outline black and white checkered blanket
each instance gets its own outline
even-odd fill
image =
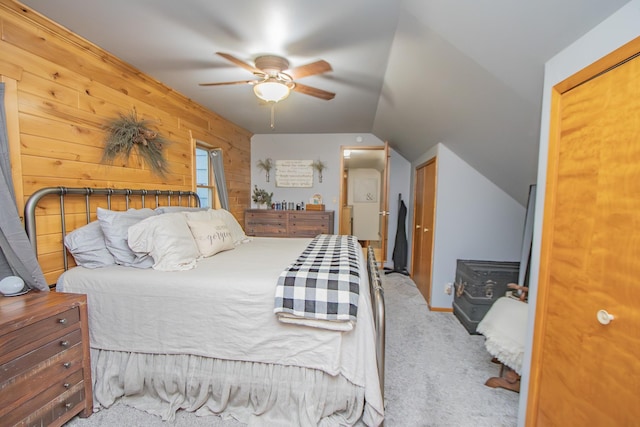
[[[355,323],[357,315],[360,277],[358,261],[359,257],[359,244],[354,236],[332,235],[318,235],[310,243],[297,260],[283,271],[277,282],[274,312],[283,320],[282,315],[299,317],[305,319],[338,321]]]

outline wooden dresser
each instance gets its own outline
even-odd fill
[[[314,237],[319,234],[334,234],[334,211],[309,211],[254,209],[250,209],[245,212],[245,233],[250,236],[267,237]]]
[[[0,425],[5,426],[60,426],[78,414],[85,417],[92,413],[93,399],[92,399],[86,295],[32,291],[25,295],[13,297],[0,297]]]

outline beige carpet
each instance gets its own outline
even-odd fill
[[[470,335],[451,313],[430,312],[415,285],[408,277],[396,273],[382,276],[386,302],[387,322],[386,370],[385,383],[386,427],[516,427],[519,395],[510,391],[489,388],[483,385],[486,379],[499,373],[498,366],[490,362],[491,357],[484,348],[484,337],[477,335]],[[100,426],[104,427],[121,426],[237,427],[245,425],[234,420],[224,420],[219,417],[197,417],[191,413],[180,411],[174,423],[163,422],[160,418],[117,403],[110,408],[96,413],[86,419],[77,418],[70,421],[66,426],[85,427]]]

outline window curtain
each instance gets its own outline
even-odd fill
[[[229,211],[229,205],[228,194],[224,170],[223,154],[221,149],[214,149],[209,152],[213,168],[216,187],[218,194],[220,203],[222,208]]]
[[[6,123],[6,116],[4,100],[5,96],[5,84],[0,82],[0,167],[1,171],[0,180],[0,279],[10,276],[20,276],[29,288],[44,291],[49,291],[49,289],[30,242],[20,219],[16,203],[11,171]]]

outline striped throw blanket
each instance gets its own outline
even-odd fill
[[[318,235],[310,243],[297,260],[285,269],[280,275],[276,288],[275,305],[274,312],[282,322],[298,324],[329,329],[347,331],[352,329],[357,317],[360,277],[360,272],[358,263],[360,246],[354,236],[332,235]]]

